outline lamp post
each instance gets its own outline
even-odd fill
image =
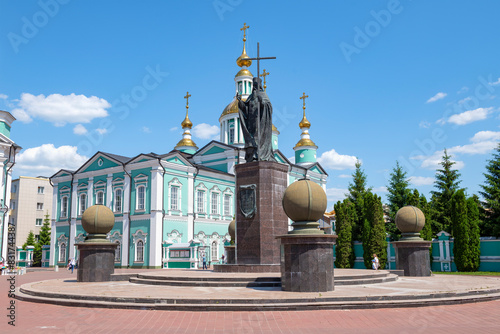
[[[4,253],[4,242],[5,244],[7,238],[5,238],[5,228],[6,224],[5,223],[6,213],[7,213],[9,209],[8,206],[4,205],[4,200],[2,199],[0,203],[0,212],[2,217],[1,224],[2,241],[0,251],[1,252],[0,256],[3,262],[5,263]]]

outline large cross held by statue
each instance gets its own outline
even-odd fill
[[[260,76],[260,60],[269,59],[276,59],[276,57],[260,57],[260,47],[258,42],[257,45],[257,57],[255,58],[248,58],[248,60],[257,60],[257,70],[258,70],[256,78]]]

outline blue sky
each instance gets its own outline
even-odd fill
[[[269,71],[267,92],[274,106],[274,123],[280,131],[279,147],[287,157],[294,157],[293,147],[299,139],[303,92],[307,93],[307,117],[311,123],[311,138],[318,146],[318,158],[330,175],[327,187],[330,208],[347,191],[356,157],[361,160],[370,186],[384,197],[389,173],[399,160],[412,178],[412,185],[427,196],[432,189],[435,171],[444,147],[448,149],[461,173],[462,185],[470,194],[477,193],[484,178],[485,165],[500,138],[500,47],[496,37],[500,28],[500,3],[492,1],[342,1],[284,2],[233,0],[199,1],[109,1],[46,0],[27,2],[1,0],[0,8],[0,108],[12,112],[17,119],[13,124],[11,138],[23,148],[14,170],[14,175],[49,175],[61,168],[75,169],[98,150],[132,157],[142,152],[167,153],[181,140],[180,124],[184,118],[186,90],[190,93],[190,118],[195,126],[193,139],[201,148],[216,135],[220,113],[234,96],[234,75],[240,70],[235,61],[242,51],[242,25],[247,22],[247,53],[256,56],[256,43],[260,42],[262,56],[276,56],[277,60],[262,62],[261,67]],[[249,70],[256,74],[255,62]]]

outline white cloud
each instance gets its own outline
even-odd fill
[[[458,125],[464,125],[477,121],[486,119],[491,112],[492,114],[493,108],[491,107],[487,108],[479,108],[472,110],[466,111],[462,113],[453,115],[448,119],[448,122],[451,123]]]
[[[194,126],[192,130],[194,136],[201,139],[217,139],[218,137],[219,131],[219,127],[214,125],[210,125],[205,123],[201,123],[201,124]]]
[[[460,94],[468,91],[469,89],[468,87],[464,86],[458,91],[457,90],[457,94]]]
[[[95,118],[107,117],[108,113],[106,109],[112,107],[106,100],[95,96],[87,97],[83,95],[76,95],[73,93],[69,95],[51,94],[46,97],[42,94],[37,96],[27,93],[23,93],[18,103],[18,107],[13,112],[14,116],[25,123],[32,121],[33,118],[39,118],[52,123],[56,126],[63,126],[67,123],[89,123]]]
[[[429,156],[417,156],[411,157],[411,159],[418,160],[422,160],[421,167],[424,168],[428,169],[435,170],[441,167],[440,162],[441,164],[443,153],[444,155],[444,151],[436,151],[433,155]],[[453,166],[454,169],[462,169],[465,165],[463,161],[459,161],[454,159],[455,158],[453,155],[451,161],[456,162]],[[447,151],[448,155],[452,155],[451,154],[450,150]]]
[[[343,155],[338,154],[333,148],[332,150],[325,152],[317,159],[320,164],[324,167],[330,169],[338,170],[349,169],[354,169],[357,159],[355,156]]]
[[[418,186],[425,185],[430,185],[434,183],[434,177],[427,177],[417,176],[413,176],[409,178],[411,184]]]
[[[82,124],[78,124],[74,127],[73,132],[74,134],[79,135],[83,135],[89,132],[88,131]]]
[[[388,187],[382,186],[378,187],[377,187],[372,190],[375,193],[384,193],[388,191],[387,188]]]
[[[500,131],[497,132],[493,131],[480,131],[475,134],[470,140],[470,141],[474,143],[486,141],[500,141]]]
[[[429,128],[431,124],[432,123],[430,123],[426,121],[422,121],[419,123],[419,127],[422,128]]]
[[[170,128],[170,131],[175,131],[179,128],[177,127],[174,127]]]
[[[472,99],[471,97],[467,97],[458,101],[458,104],[462,104],[468,101],[472,100]]]
[[[97,128],[96,131],[97,132],[102,135],[107,133],[109,131],[105,128]]]
[[[500,83],[500,78],[498,78],[498,80],[494,82],[490,82],[489,85],[499,85]]]
[[[431,103],[436,101],[442,99],[447,96],[447,93],[440,92],[438,93],[432,97],[427,100],[426,103]]]
[[[145,126],[142,127],[142,132],[147,133],[151,133],[151,132],[150,128],[149,128]]]
[[[448,152],[450,154],[467,154],[471,155],[482,154],[486,154],[488,153],[496,147],[498,143],[494,141],[481,141],[483,142],[478,142],[471,144],[460,146],[456,146],[449,149]]]
[[[344,174],[342,174],[337,177],[342,178],[348,178],[352,177],[352,175]]]
[[[28,176],[51,176],[60,169],[76,170],[88,160],[88,158],[77,153],[77,147],[73,146],[61,146],[57,148],[52,144],[44,144],[37,147],[27,149],[21,152],[16,158],[16,163],[14,167],[16,174]]]
[[[4,99],[4,100],[8,98],[9,97],[5,94],[0,94],[0,99]]]
[[[332,202],[335,203],[338,201],[342,201],[346,198],[348,193],[348,189],[334,188],[327,188],[326,191],[327,198],[328,202]]]

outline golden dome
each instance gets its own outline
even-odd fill
[[[310,146],[317,147],[315,143],[310,139],[303,138],[299,140],[299,141],[295,146],[295,148],[303,146]]]
[[[184,138],[180,140],[175,147],[176,150],[179,147],[189,146],[194,147],[197,149],[197,148],[196,144],[190,139]]]
[[[234,100],[226,106],[220,117],[221,118],[226,115],[236,113],[238,113],[238,103],[236,99],[232,99]],[[242,101],[246,101],[246,98],[242,98]]]
[[[311,124],[307,119],[305,115],[305,110],[304,113],[303,118],[299,124],[300,129],[301,128],[306,127],[306,128],[310,128]]]
[[[240,57],[238,57],[236,61],[238,66],[242,67],[244,66],[248,67],[251,66],[252,62],[252,61],[247,59],[251,58],[247,55],[246,51],[245,44],[244,45],[243,51]]]
[[[253,76],[249,70],[245,68],[243,69],[241,69],[235,76],[235,77],[244,76],[248,76],[253,77]]]
[[[277,134],[281,134],[280,133],[277,128],[276,128],[274,124],[272,124],[272,132],[276,132]]]
[[[193,124],[192,123],[189,119],[189,118],[186,112],[186,116],[185,118],[181,124],[182,129],[183,128],[187,128],[191,129]]]

